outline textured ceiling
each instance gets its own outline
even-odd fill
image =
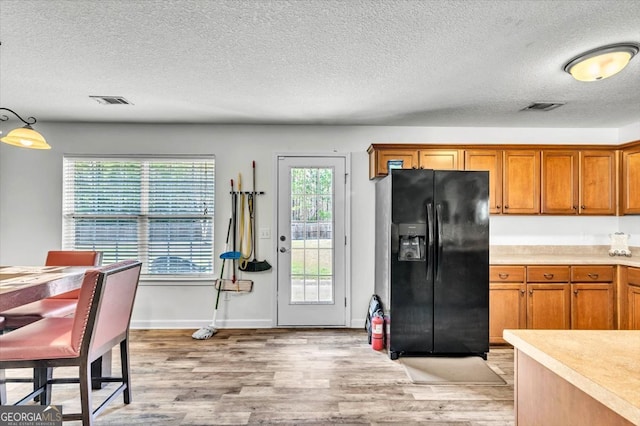
[[[577,82],[562,70],[565,63],[580,53],[602,45],[620,42],[640,42],[640,8],[635,0],[540,1],[296,0],[232,0],[228,1],[184,0],[56,0],[28,1],[0,0],[0,105],[43,121],[400,125],[425,126],[572,127],[620,127],[640,121],[640,55],[623,72],[607,80],[590,83]],[[533,101],[561,101],[567,105],[549,112],[519,111]],[[123,96],[134,105],[99,105],[90,95]]]

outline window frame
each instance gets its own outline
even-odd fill
[[[215,237],[214,233],[215,213],[215,155],[211,154],[185,155],[130,155],[108,154],[99,155],[75,154],[63,154],[62,227],[62,248],[66,250],[77,249],[76,235],[73,229],[78,224],[77,219],[85,218],[90,219],[135,219],[137,233],[136,244],[138,256],[138,260],[142,261],[144,266],[140,279],[144,281],[210,281],[215,278]],[[68,182],[78,175],[73,169],[75,162],[122,162],[129,161],[140,164],[142,168],[139,185],[140,211],[136,214],[130,214],[76,213],[74,182]],[[163,218],[183,220],[196,219],[205,219],[209,224],[204,232],[211,232],[210,253],[204,252],[204,258],[210,257],[210,271],[161,274],[154,274],[149,271],[150,266],[149,259],[152,254],[152,235],[150,231],[152,221]],[[206,175],[203,181],[205,185],[209,182],[211,188],[205,188],[201,194],[206,197],[204,210],[202,214],[185,213],[174,213],[162,214],[151,212],[149,200],[151,195],[149,165],[154,162],[159,164],[163,161],[181,163],[189,162],[198,163],[211,163],[211,177]],[[168,250],[167,257],[173,256],[172,252]],[[210,191],[210,199],[206,194]],[[181,258],[179,251],[176,256]]]

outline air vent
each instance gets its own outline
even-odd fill
[[[123,97],[119,96],[88,96],[91,98],[95,100],[99,103],[105,105],[132,105],[132,103],[127,100]]]
[[[563,102],[535,102],[522,109],[522,111],[526,111],[530,110],[535,111],[549,111],[557,108],[566,104]]]

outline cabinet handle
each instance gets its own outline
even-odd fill
[[[524,290],[520,290],[521,294],[524,295],[525,295],[526,291]]]
[[[599,276],[599,274],[595,273],[589,273],[588,276],[589,277],[594,280],[598,278]]]
[[[574,210],[577,210],[577,206],[572,206],[573,211]]]
[[[502,279],[504,279],[508,278],[509,274],[507,273],[499,273],[499,277]]]
[[[533,289],[530,289],[529,291],[529,295],[530,293],[532,295],[533,293]]]
[[[578,291],[580,291],[576,289],[575,291],[574,289],[574,293],[577,297],[578,294]]]
[[[546,273],[544,274],[543,274],[546,279],[552,279],[554,276],[554,274],[550,273]]]
[[[504,206],[505,209],[509,209],[509,206],[507,205]]]
[[[584,210],[586,209],[586,206],[585,205],[581,205],[581,209]]]
[[[496,208],[499,209],[502,207],[500,205],[496,205]]]

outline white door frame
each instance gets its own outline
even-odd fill
[[[352,293],[351,264],[351,157],[350,153],[327,152],[329,153],[313,152],[276,152],[273,157],[272,178],[273,195],[272,234],[272,259],[278,259],[278,238],[277,234],[278,226],[278,160],[279,157],[339,157],[345,159],[345,172],[346,176],[345,191],[345,234],[346,238],[345,251],[345,278],[344,276],[346,301],[345,312],[345,328],[351,328]],[[272,297],[272,327],[279,327],[277,323],[278,301],[277,293],[278,285],[278,262],[276,261],[273,266]]]

